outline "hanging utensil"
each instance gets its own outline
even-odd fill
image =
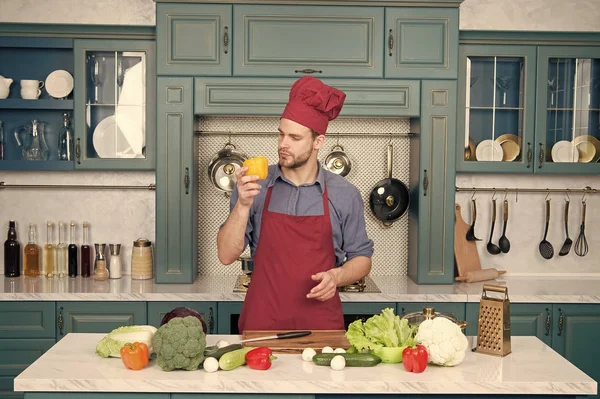
[[[552,244],[546,240],[549,226],[550,216],[550,199],[546,199],[546,216],[545,231],[543,239],[539,245],[539,251],[543,258],[547,259],[551,259],[554,253]]]
[[[343,147],[339,143],[339,133],[338,133],[336,145],[333,146],[332,149],[325,159],[325,168],[331,172],[342,176],[346,176],[350,172],[352,165],[350,159],[346,153]]]
[[[510,249],[510,242],[506,236],[506,232],[508,216],[508,200],[505,199],[503,202],[503,231],[502,235],[499,240],[499,246],[500,250],[504,253],[508,253]]]
[[[573,241],[569,238],[568,219],[569,208],[570,200],[566,200],[564,217],[564,221],[566,237],[565,241],[559,252],[559,256],[563,256],[567,255],[570,251]]]
[[[236,181],[235,172],[242,167],[244,161],[248,159],[247,155],[237,150],[235,146],[228,140],[223,149],[220,150],[213,158],[209,164],[208,169],[208,174],[211,181],[217,189],[228,194],[236,187]]]
[[[477,213],[476,206],[476,201],[475,199],[471,199],[472,205],[472,223],[468,230],[466,234],[466,239],[469,241],[481,241],[481,239],[479,239],[475,236],[474,231]]]
[[[496,245],[492,243],[492,240],[494,229],[496,218],[496,199],[492,199],[493,208],[492,211],[492,218],[490,234],[488,243],[487,244],[487,250],[490,254],[495,255],[499,254],[501,252],[500,248]]]
[[[585,236],[585,228],[586,206],[586,202],[582,200],[582,221],[580,227],[580,232],[575,244],[575,253],[579,256],[585,256],[588,252],[588,245],[587,240]]]

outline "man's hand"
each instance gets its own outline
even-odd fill
[[[237,184],[238,194],[238,201],[239,205],[248,208],[252,205],[254,197],[260,193],[261,185],[255,182],[259,180],[259,176],[252,175],[250,176],[244,176],[243,173],[247,171],[249,167],[240,167],[236,173]]]
[[[337,288],[337,283],[333,273],[330,270],[325,272],[320,272],[311,276],[313,281],[320,281],[320,283],[313,288],[311,290],[307,295],[307,298],[312,298],[316,299],[320,301],[325,301],[331,299],[335,295]]]

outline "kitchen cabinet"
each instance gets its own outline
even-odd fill
[[[157,69],[158,75],[185,76],[230,76],[232,72],[232,64],[231,37],[233,29],[232,22],[232,5],[224,4],[189,4],[157,3],[156,10],[157,47]]]
[[[411,146],[409,186],[411,199],[408,215],[409,220],[408,249],[408,275],[418,284],[452,284],[454,277],[453,227],[454,226],[455,170],[452,166],[455,162],[454,144],[456,139],[456,81],[421,81],[421,115],[419,120],[415,120],[415,134],[410,137]]]
[[[158,134],[157,138],[156,201],[155,279],[156,283],[193,283],[198,274],[197,255],[197,213],[198,187],[197,138],[193,133],[193,78],[174,78],[158,77],[157,82],[157,99],[159,106],[157,118]]]
[[[305,74],[313,74],[319,77],[383,77],[383,51],[384,7],[352,7],[284,5],[233,5],[233,72],[235,76],[290,76],[299,77]]]
[[[0,398],[23,398],[22,392],[14,392],[14,388],[13,379],[17,376],[40,357],[45,352],[51,348],[55,343],[54,338],[49,339],[0,339]]]
[[[173,309],[180,307],[185,307],[193,309],[200,313],[207,325],[207,334],[217,334],[216,328],[217,322],[215,321],[216,317],[217,306],[216,302],[183,302],[179,301],[177,302],[148,302],[147,312],[148,314],[148,324],[158,328],[164,315]]]
[[[393,78],[457,79],[459,20],[459,8],[453,8],[385,7],[385,39],[387,43],[385,50],[385,78]]]
[[[153,170],[155,166],[155,119],[156,99],[155,45],[154,41],[130,40],[90,40],[75,40],[74,46],[75,62],[75,122],[74,126],[75,136],[75,169]]]
[[[69,333],[107,333],[119,327],[129,325],[143,325],[147,324],[147,311],[145,302],[119,302],[116,304],[109,302],[56,302],[56,333],[57,341]]]

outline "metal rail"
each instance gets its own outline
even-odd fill
[[[327,135],[329,137],[365,137],[394,138],[400,137],[405,138],[410,137],[416,135],[416,133],[340,133],[328,132]],[[231,137],[240,136],[275,136],[279,134],[279,132],[255,132],[223,131],[195,131],[196,134],[203,135],[227,136]]]
[[[0,181],[0,190],[5,189],[78,189],[101,190],[110,190],[114,189],[123,190],[145,190],[152,191],[156,190],[156,184],[152,183],[148,185],[133,186],[111,185],[87,185],[71,184],[67,185],[51,184],[46,185],[34,184],[7,184],[3,181]]]

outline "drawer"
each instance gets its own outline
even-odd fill
[[[10,301],[8,302],[0,302],[0,339],[9,338],[55,338],[55,328],[56,322],[54,302],[34,302],[25,301],[17,302]]]
[[[12,393],[13,389],[13,382],[14,378],[27,368],[31,364],[37,360],[42,354],[53,346],[56,341],[53,339],[0,339],[0,397],[4,398],[6,393]]]

